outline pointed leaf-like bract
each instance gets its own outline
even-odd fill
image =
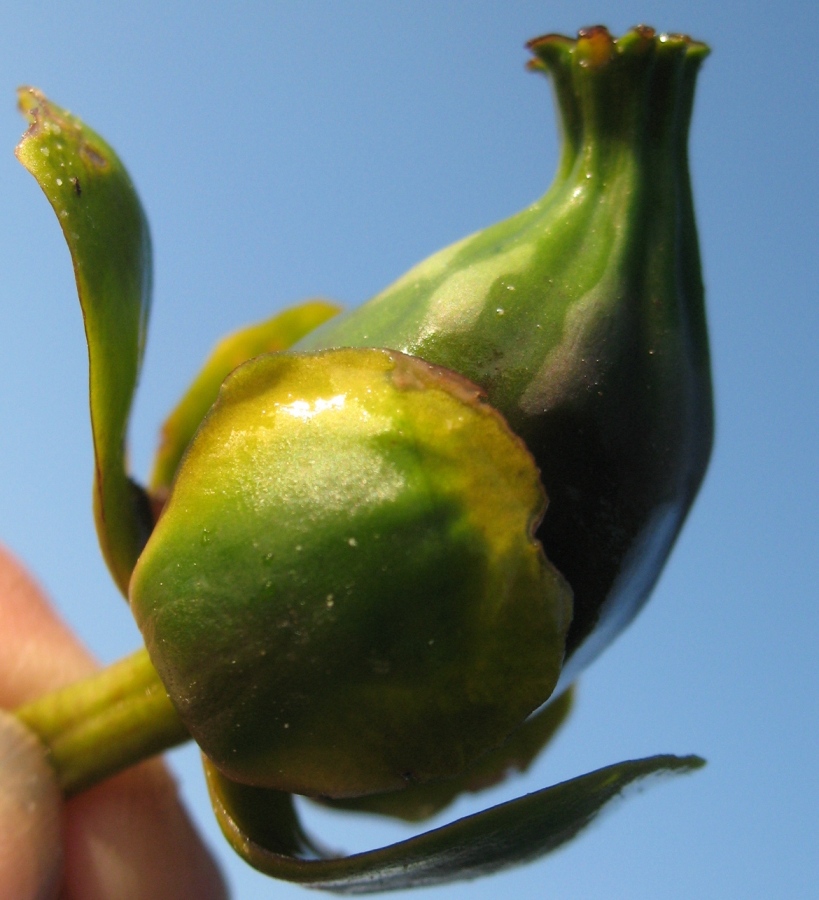
[[[205,764],[209,790],[219,824],[231,845],[250,865],[276,878],[338,893],[361,894],[435,885],[483,876],[541,857],[568,842],[595,819],[602,810],[626,791],[651,777],[685,773],[701,767],[705,762],[697,756],[679,757],[665,755],[613,765],[514,800],[390,846],[345,857],[322,856],[315,843],[302,830],[289,795],[228,782],[209,762]]]
[[[90,408],[95,458],[94,500],[95,520],[104,557],[120,590],[126,594],[131,571],[151,529],[151,519],[145,494],[126,474],[125,441],[130,409],[143,354],[151,291],[151,249],[147,222],[129,176],[110,145],[78,119],[49,101],[37,89],[25,88],[19,91],[20,108],[32,124],[17,148],[17,157],[36,179],[56,213],[71,254],[88,343]]]

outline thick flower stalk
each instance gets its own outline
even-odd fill
[[[21,93],[21,105],[33,124],[17,151],[56,209],[72,254],[88,339],[97,521],[103,553],[140,626],[147,648],[95,678],[22,708],[17,715],[42,738],[67,794],[84,788],[120,768],[192,735],[202,748],[214,810],[230,843],[251,864],[277,877],[340,892],[372,892],[472,877],[540,856],[571,838],[629,784],[651,774],[689,771],[702,760],[663,756],[611,766],[386,848],[346,858],[325,858],[297,821],[291,795],[418,820],[441,809],[461,791],[478,789],[529,763],[564,720],[572,700],[562,689],[632,619],[653,586],[703,477],[713,435],[708,351],[686,146],[696,72],[708,49],[686,37],[636,28],[617,41],[599,26],[572,39],[551,35],[530,42],[532,65],[554,81],[564,140],[558,175],[546,195],[527,209],[432,256],[358,310],[337,317],[335,306],[316,300],[232,335],[221,343],[166,424],[149,487],[135,485],[125,468],[124,442],[150,305],[150,246],[143,212],[127,174],[106,141],[32,89]]]

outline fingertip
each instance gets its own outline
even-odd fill
[[[42,589],[10,551],[0,544],[0,707],[13,708],[60,686],[90,674],[97,667],[92,658],[51,606]]]
[[[20,900],[39,900],[56,896],[62,865],[61,834],[62,799],[56,777],[46,758],[44,749],[37,738],[22,725],[13,715],[0,711],[0,896]]]
[[[29,900],[59,896],[63,900],[190,900],[226,900],[225,881],[179,800],[174,781],[158,759],[142,764],[65,803],[40,743],[13,715],[0,711],[0,899]],[[95,670],[95,662],[52,607],[39,585],[5,547],[0,543],[0,707],[14,707]]]
[[[180,802],[174,780],[161,762],[155,760],[136,767],[69,801],[66,831],[66,900],[103,900],[115,896],[121,900],[187,900],[192,897],[203,900],[227,900],[227,891],[222,875]]]

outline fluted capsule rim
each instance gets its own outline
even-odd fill
[[[527,64],[527,68],[536,71],[553,71],[555,67],[576,66],[598,70],[619,59],[646,55],[651,52],[666,54],[681,55],[690,60],[700,62],[711,52],[708,45],[683,33],[671,32],[658,33],[653,27],[641,24],[635,26],[618,38],[613,37],[607,27],[602,25],[587,26],[578,30],[576,38],[556,33],[548,33],[528,41],[524,46],[535,55]]]

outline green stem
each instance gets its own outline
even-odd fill
[[[40,698],[15,710],[16,717],[38,736],[46,747],[64,794],[68,797],[87,789],[126,768],[188,740],[190,736],[180,720],[144,648],[86,679]]]

